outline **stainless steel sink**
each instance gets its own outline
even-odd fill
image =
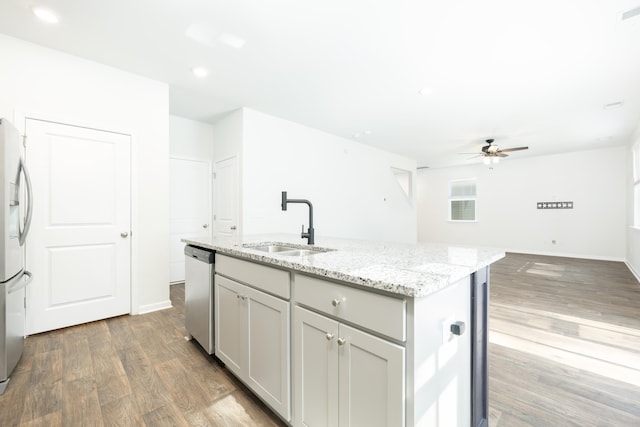
[[[306,256],[329,251],[331,249],[310,247],[300,247],[292,245],[292,246],[276,244],[245,244],[244,247],[248,249],[285,256]]]
[[[301,250],[296,250],[288,251],[280,253],[280,255],[291,256],[304,256],[311,255],[323,252],[324,251],[320,251],[303,249]]]

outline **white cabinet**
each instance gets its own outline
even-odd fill
[[[294,319],[295,413],[294,426],[404,426],[405,380],[405,351],[403,347],[301,307],[295,307]]]
[[[246,305],[240,297],[245,286],[217,275],[214,282],[215,318],[215,355],[222,360],[230,371],[240,375],[246,364],[244,360],[247,325],[247,314]]]
[[[337,426],[339,398],[338,391],[338,348],[336,340],[338,336],[338,322],[299,307],[295,307],[294,318],[294,388],[296,392],[294,399],[295,411],[295,426]]]
[[[290,313],[289,302],[233,280],[216,274],[215,279],[216,356],[254,392],[286,420],[290,419]]]
[[[472,331],[470,278],[466,277],[426,297],[414,298],[387,293],[218,254],[216,258],[215,293],[216,354],[236,376],[285,420],[295,426],[318,427],[401,426],[468,427],[471,423],[471,333],[452,334],[451,327],[453,323],[466,325],[467,331]]]

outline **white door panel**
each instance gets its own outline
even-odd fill
[[[295,407],[295,415],[294,426],[313,427],[338,425],[338,407],[339,403],[338,382],[338,348],[337,341],[339,323],[326,317],[299,307],[295,307],[294,316],[294,335],[296,342],[294,346],[294,380],[296,395],[294,399]]]
[[[49,256],[46,262],[50,272],[49,280],[50,290],[50,308],[112,297],[116,294],[116,284],[113,266],[115,262],[115,245],[84,245],[82,246],[70,246],[59,248],[48,248]],[[89,267],[87,268],[77,268],[77,264]]]
[[[245,287],[244,292],[248,295],[247,304],[248,325],[247,350],[248,354],[246,380],[249,386],[286,420],[290,420],[290,367],[289,302],[250,288]]]
[[[184,244],[180,239],[187,238],[208,238],[211,234],[211,163],[207,160],[201,160],[177,158],[170,158],[170,282],[176,282],[185,281],[185,271]]]
[[[214,190],[215,204],[215,218],[214,223],[215,227],[214,236],[225,236],[230,237],[237,236],[239,232],[238,205],[239,195],[237,157],[232,157],[215,163],[215,186]]]
[[[404,411],[405,393],[404,348],[354,328],[340,324],[339,329],[339,336],[346,341],[344,345],[340,350],[339,374],[339,393],[340,397],[339,426],[397,426],[405,425],[404,418]]]
[[[34,194],[34,213],[31,232],[27,245],[27,265],[34,275],[33,283],[27,288],[27,332],[32,334],[123,314],[130,313],[130,284],[130,136],[117,133],[31,119],[26,122],[27,147],[26,154],[32,177]]]
[[[109,225],[114,223],[116,212],[114,211],[115,203],[116,178],[113,172],[113,166],[116,161],[116,146],[110,141],[89,141],[64,135],[49,135],[50,164],[49,177],[49,226],[56,226]],[[99,179],[81,179],[81,177],[99,177]]]
[[[241,296],[241,291],[244,287],[236,282],[215,274],[214,288],[215,292],[214,298],[215,310],[215,353],[225,364],[227,368],[238,375],[242,375],[242,369],[246,364],[246,359],[242,352],[245,346],[243,343],[245,332],[247,328],[246,321],[246,313]]]

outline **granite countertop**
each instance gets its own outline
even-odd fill
[[[496,249],[425,243],[407,244],[317,237],[313,249],[326,250],[305,256],[290,256],[264,252],[250,247],[259,244],[285,244],[303,249],[308,248],[299,235],[279,234],[245,236],[232,238],[200,238],[196,237],[181,239],[186,243],[216,251],[220,253],[265,263],[275,266],[377,289],[409,297],[424,297],[436,292],[452,284],[478,270],[504,257],[504,251]]]

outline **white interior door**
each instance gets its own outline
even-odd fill
[[[184,244],[180,239],[185,238],[208,238],[211,234],[211,161],[179,158],[170,158],[170,282],[176,282],[185,281],[185,269]]]
[[[235,156],[227,159],[216,162],[214,169],[214,183],[215,215],[214,213],[215,236],[223,236],[232,237],[238,235],[239,230],[238,211],[238,204],[239,194],[237,157]]]
[[[27,244],[26,263],[34,278],[27,290],[27,333],[32,334],[119,315],[129,313],[131,288],[130,269],[130,195],[130,136],[117,133],[31,119],[27,119],[25,128],[27,137],[26,155],[32,178],[34,198],[34,211],[31,231]]]

